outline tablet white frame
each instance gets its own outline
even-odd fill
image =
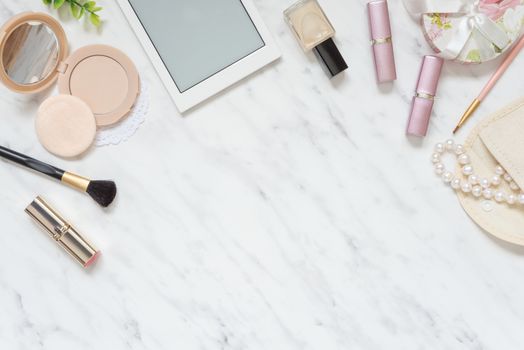
[[[175,83],[174,79],[169,72],[130,3],[128,0],[117,0],[123,12],[145,50],[180,112],[182,113],[202,102],[279,58],[281,54],[271,34],[263,22],[255,6],[251,0],[240,0],[255,26],[265,44],[263,47],[242,59],[236,62],[184,92],[180,92]]]

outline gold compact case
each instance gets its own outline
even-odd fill
[[[100,253],[96,248],[92,245],[74,228],[64,219],[39,196],[24,210],[30,216],[64,249],[79,263],[85,268],[89,266],[96,260]]]
[[[57,83],[60,94],[72,95],[84,101],[92,110],[98,126],[108,126],[116,123],[128,115],[134,105],[139,93],[140,85],[138,72],[134,64],[122,51],[108,45],[90,45],[79,48],[70,54],[66,34],[60,23],[50,15],[37,12],[27,12],[16,15],[6,22],[0,30],[0,82],[13,91],[27,94],[41,92]]]

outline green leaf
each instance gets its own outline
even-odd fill
[[[43,3],[47,5],[52,5],[56,9],[60,8],[67,3],[69,3],[70,12],[74,18],[79,19],[83,17],[87,13],[89,16],[89,20],[92,24],[96,26],[100,26],[101,20],[98,13],[104,8],[97,6],[96,1],[74,0],[42,0]]]
[[[65,0],[54,0],[53,5],[53,6],[55,9],[59,9],[64,4]]]
[[[101,22],[100,23],[100,18],[97,14],[93,13],[91,13],[89,18],[92,24],[98,27],[99,26]]]
[[[71,2],[70,5],[71,12],[74,18],[79,19],[81,16],[81,7],[77,6],[77,4],[73,2]]]
[[[83,5],[86,10],[91,11],[96,7],[96,2],[94,1],[89,1],[87,2]]]

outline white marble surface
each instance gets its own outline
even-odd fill
[[[365,0],[321,0],[338,33],[337,43],[350,65],[347,75],[330,83],[313,57],[302,53],[283,20],[282,11],[291,2],[279,0],[255,1],[284,54],[281,60],[183,117],[176,110],[114,0],[100,1],[106,22],[100,34],[72,20],[64,21],[72,49],[91,43],[105,43],[124,49],[136,63],[151,92],[151,107],[147,122],[130,141],[117,147],[95,149],[79,161],[64,161],[47,154],[37,141],[33,126],[36,109],[45,96],[18,96],[0,86],[0,143],[91,177],[116,179],[120,190],[116,205],[104,212],[84,196],[46,179],[0,161],[0,222],[0,349],[78,349],[403,349],[520,349],[524,340],[524,250],[488,237],[466,217],[453,194],[434,177],[428,160],[434,143],[448,138],[459,115],[483,85],[498,62],[476,67],[446,64],[428,138],[420,143],[408,141],[403,134],[421,55],[430,51],[415,23],[411,21],[398,0],[391,1],[399,79],[393,86],[377,88],[368,43]],[[49,200],[104,252],[94,269],[84,272],[29,220],[23,209],[39,193]],[[519,57],[483,105],[475,120],[523,95],[524,57]],[[0,2],[0,21],[25,10],[49,11],[37,0],[13,0]],[[462,140],[473,122],[456,139]]]

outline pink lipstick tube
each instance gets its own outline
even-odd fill
[[[426,136],[437,90],[439,80],[443,65],[443,59],[435,56],[424,56],[419,76],[415,95],[413,99],[411,112],[407,129],[407,134],[410,135],[422,137]]]
[[[389,14],[387,0],[377,0],[367,3],[371,37],[377,80],[379,83],[390,82],[397,79],[395,63]]]

